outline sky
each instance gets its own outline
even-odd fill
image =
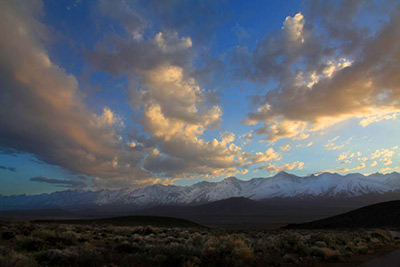
[[[301,176],[326,172],[371,174],[400,171],[400,3],[396,1],[290,1],[270,0],[256,1],[94,0],[6,0],[0,2],[0,195],[48,193],[63,190],[87,190],[137,188],[155,184],[190,185],[204,180],[219,181],[231,175],[246,180],[256,177],[269,177],[283,170]]]

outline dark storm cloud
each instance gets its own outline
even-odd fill
[[[14,167],[4,166],[0,165],[0,169],[5,170],[6,170],[13,172],[17,172],[16,168]]]
[[[40,177],[36,177],[30,178],[30,181],[42,183],[46,183],[55,185],[56,186],[63,187],[80,188],[84,188],[88,186],[84,183],[85,182],[70,180],[63,180],[50,178],[44,177],[38,176]]]

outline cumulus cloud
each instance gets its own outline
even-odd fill
[[[83,182],[82,181],[70,180],[65,180],[50,178],[44,177],[38,176],[40,177],[36,177],[30,178],[30,181],[42,183],[46,183],[61,187],[80,188],[84,188],[88,186]]]
[[[400,13],[398,3],[388,1],[382,4],[382,8],[393,11],[388,18],[382,16],[377,5],[373,10],[384,21],[376,31],[358,23],[357,19],[368,7],[361,1],[312,1],[310,13],[299,13],[285,19],[281,32],[267,35],[252,52],[239,46],[233,62],[240,64],[238,71],[241,76],[263,84],[273,83],[274,88],[254,99],[255,110],[248,113],[245,123],[254,125],[262,124],[255,132],[264,136],[270,141],[275,141],[281,138],[295,138],[300,135],[324,129],[349,118],[361,118],[360,124],[365,127],[371,123],[396,118],[400,108],[400,82],[398,78],[400,41]],[[314,25],[318,21],[318,28]]]
[[[95,187],[141,186],[154,183],[173,183],[177,178],[208,177],[244,173],[253,165],[281,160],[281,155],[271,147],[263,152],[244,152],[241,147],[254,139],[253,134],[265,135],[265,140],[273,142],[285,137],[300,140],[309,138],[313,133],[351,117],[361,118],[360,125],[365,127],[373,122],[396,118],[399,107],[398,64],[399,52],[399,21],[398,10],[394,8],[391,17],[375,33],[353,22],[362,5],[358,3],[321,3],[310,13],[302,12],[286,17],[279,32],[270,34],[261,40],[253,52],[239,46],[235,60],[241,63],[238,77],[265,85],[271,83],[277,87],[254,99],[254,110],[247,115],[245,122],[259,127],[242,136],[223,131],[213,139],[208,132],[217,132],[222,120],[223,110],[211,91],[203,85],[197,67],[196,53],[200,49],[203,30],[213,25],[214,4],[178,13],[182,5],[194,5],[173,1],[149,1],[147,11],[137,1],[98,1],[98,14],[120,23],[121,30],[105,34],[103,39],[84,52],[93,69],[103,71],[114,77],[124,77],[127,81],[128,100],[132,110],[133,127],[127,129],[126,119],[105,105],[99,113],[88,108],[76,76],[70,74],[51,58],[47,45],[51,37],[50,30],[41,21],[43,17],[43,3],[35,0],[23,5],[17,1],[4,1],[0,3],[0,29],[8,35],[0,40],[0,67],[2,75],[0,97],[0,151],[32,153],[40,160],[91,177]],[[270,170],[289,170],[303,167],[303,162],[296,162],[279,166],[269,163]],[[324,147],[329,150],[342,149],[346,143],[337,144],[332,138]],[[378,158],[386,165],[392,164],[391,157],[382,155]],[[179,31],[198,23],[199,31]],[[313,19],[321,20],[321,27],[313,27]],[[292,148],[288,144],[281,147],[279,151],[287,151]],[[205,22],[199,10],[208,11]],[[54,179],[47,178],[49,183],[57,184]],[[153,18],[158,27],[151,28]]]
[[[361,156],[363,154],[360,152],[355,152],[357,153],[349,151],[348,151],[346,152],[342,152],[339,156],[337,160],[340,161],[345,159],[349,159],[353,158],[357,156]],[[364,158],[359,158],[356,160],[361,161],[367,161],[368,159],[368,157],[362,157]]]
[[[140,96],[139,105],[143,110],[139,120],[145,131],[151,135],[152,140],[156,143],[160,153],[156,155],[149,155],[145,160],[145,168],[154,172],[163,173],[170,176],[212,175],[232,174],[241,163],[237,160],[241,149],[233,143],[235,136],[230,133],[221,134],[221,140],[214,139],[207,141],[201,137],[206,129],[215,129],[221,121],[222,111],[220,107],[215,105],[208,105],[205,92],[192,77],[187,76],[183,67],[167,64],[162,64],[153,69],[142,72],[143,88],[133,93],[135,97]]]
[[[360,157],[362,158],[357,158],[357,161],[361,161],[365,162],[369,160],[368,157]]]
[[[341,136],[337,136],[333,138],[328,140],[327,144],[324,145],[325,149],[330,150],[338,150],[344,148],[344,144],[339,145],[335,144],[335,140],[336,142],[340,137]]]
[[[394,167],[386,167],[381,169],[380,172],[383,173],[389,173],[397,171],[398,172],[400,171],[400,167],[398,166]]]
[[[390,158],[394,156],[395,152],[388,149],[382,148],[377,150],[371,154],[371,158],[372,160],[378,158]]]
[[[125,34],[112,37],[112,42],[99,43],[93,51],[87,51],[87,56],[93,67],[117,76],[128,76],[131,109],[138,114],[134,120],[142,129],[146,136],[135,136],[135,141],[142,143],[146,150],[143,162],[143,168],[160,177],[189,178],[198,176],[207,177],[245,173],[249,166],[273,160],[279,160],[280,156],[271,148],[264,152],[253,153],[243,152],[241,148],[234,143],[235,135],[229,132],[222,132],[219,139],[205,140],[204,135],[207,130],[216,130],[222,121],[222,108],[212,100],[208,91],[203,88],[193,74],[193,47],[197,44],[188,36],[180,36],[173,28],[145,38],[128,38]],[[252,134],[240,137],[247,141],[252,141]]]
[[[384,120],[396,120],[398,115],[398,113],[393,113],[389,111],[389,114],[381,113],[383,114],[373,115],[361,120],[359,123],[361,126],[366,127],[372,123],[378,122]]]
[[[345,173],[358,170],[362,169],[366,167],[366,164],[363,162],[358,165],[358,166],[350,168],[340,168],[333,171],[337,172],[341,172]]]
[[[301,45],[304,41],[303,31],[305,22],[304,17],[301,13],[297,13],[296,15],[292,17],[288,16],[286,18],[284,22],[283,21],[283,26],[282,28],[286,36],[290,41],[287,43],[292,44],[297,44]]]
[[[180,36],[166,17],[161,18],[168,24],[158,32],[148,31],[149,25],[145,12],[131,3],[121,0],[112,5],[106,1],[99,1],[98,14],[120,21],[125,33],[119,35],[115,33],[108,35],[91,50],[85,50],[86,57],[94,68],[118,77],[125,76],[128,81],[129,103],[132,107],[134,124],[141,130],[126,128],[124,119],[106,105],[99,115],[88,108],[76,77],[68,73],[51,59],[45,43],[51,39],[48,28],[41,21],[43,14],[43,3],[37,0],[23,5],[18,2],[6,1],[1,2],[1,30],[10,34],[0,40],[0,67],[2,71],[0,102],[2,108],[0,112],[0,145],[3,151],[13,151],[33,154],[40,160],[49,164],[57,165],[75,173],[90,176],[95,187],[112,187],[141,186],[155,182],[171,183],[177,178],[188,178],[197,176],[208,177],[246,173],[248,166],[271,160],[279,160],[279,155],[272,150],[253,154],[244,152],[235,143],[234,133],[225,132],[218,138],[205,139],[205,131],[216,129],[221,123],[222,110],[211,93],[202,87],[193,72],[193,47],[195,43],[190,36]],[[154,12],[158,12],[158,4],[153,2]],[[13,120],[9,120],[9,114],[13,114]],[[202,39],[196,34],[196,40]]]
[[[383,165],[386,166],[391,165],[393,163],[391,159],[389,158],[387,158],[383,160]]]
[[[105,107],[102,114],[97,114],[88,109],[84,103],[77,79],[52,61],[44,44],[50,39],[49,29],[39,21],[43,15],[43,5],[41,1],[30,1],[23,4],[18,1],[1,1],[0,8],[1,32],[7,32],[7,38],[0,38],[0,68],[2,73],[0,97],[0,103],[2,107],[0,113],[0,146],[19,152],[35,154],[39,160],[65,168],[73,172],[96,177],[106,177],[116,179],[123,179],[128,182],[133,179],[149,178],[150,174],[137,166],[142,154],[128,148],[125,143],[121,142],[120,130],[123,124],[120,118],[110,109]]]
[[[247,164],[248,166],[256,164],[263,163],[270,161],[279,161],[281,158],[280,154],[276,152],[273,148],[268,148],[264,153],[262,152],[258,152],[254,154],[253,153],[243,152],[242,155],[241,160],[248,163]]]
[[[340,161],[344,160],[348,157],[348,153],[346,152],[342,153],[339,155],[339,156],[337,160]]]
[[[287,151],[291,149],[291,148],[290,144],[286,144],[285,146],[281,146],[280,149],[282,151]]]
[[[241,148],[234,144],[235,134],[226,132],[221,134],[221,140],[214,139],[207,141],[202,137],[205,131],[218,127],[221,121],[222,108],[209,99],[209,94],[202,88],[191,74],[191,48],[193,44],[190,37],[181,37],[175,31],[160,32],[148,39],[129,39],[122,36],[114,38],[113,47],[110,51],[108,45],[100,43],[94,51],[88,51],[87,54],[94,67],[115,75],[126,75],[129,79],[129,85],[130,101],[133,111],[140,111],[135,120],[143,129],[147,136],[136,136],[136,141],[142,143],[148,152],[144,155],[143,167],[150,172],[162,177],[172,177],[189,178],[197,175],[206,176],[232,175],[242,170],[237,169],[245,164],[239,161],[241,154]]]
[[[381,162],[383,166],[388,166],[392,164],[393,163],[392,158],[395,154],[395,152],[389,149],[381,148],[382,149],[378,149],[369,156],[371,157],[359,157],[363,154],[360,152],[350,152],[352,151],[343,152],[340,154],[337,160],[342,162],[340,163],[351,163],[350,159],[355,158],[357,155],[357,161],[362,163],[358,166],[351,168],[343,168],[334,170],[334,171],[345,172],[353,171],[361,169],[367,166],[365,162],[369,161],[372,162],[368,165],[371,167],[375,167],[377,166],[379,162]],[[395,148],[394,146],[392,149]]]
[[[267,170],[267,172],[275,172],[288,171],[292,170],[296,168],[299,170],[302,170],[305,163],[298,161],[295,162],[286,164],[278,166],[274,164],[270,163],[267,165],[265,165],[258,168],[261,170]]]
[[[384,166],[388,166],[392,164],[393,163],[392,158],[395,154],[394,150],[398,148],[396,146],[392,148],[393,150],[382,148],[377,150],[371,154],[370,159],[375,161],[373,162],[375,163],[374,166],[378,165],[376,160],[379,160]]]

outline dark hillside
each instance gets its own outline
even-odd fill
[[[192,222],[188,220],[178,218],[155,216],[123,216],[121,217],[115,217],[95,219],[90,219],[58,220],[37,220],[32,222],[43,223],[49,223],[72,224],[106,224],[120,226],[144,226],[167,227],[181,227],[196,228],[200,228],[204,227],[199,224]]]
[[[296,224],[291,224],[285,227],[288,229],[323,229],[346,228],[400,228],[400,201],[389,201],[368,206],[361,208],[342,214],[327,218],[306,223]]]

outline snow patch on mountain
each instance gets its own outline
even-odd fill
[[[15,209],[44,208],[80,208],[98,206],[118,206],[147,207],[157,205],[192,205],[216,201],[233,197],[244,197],[255,200],[274,198],[339,196],[344,197],[356,197],[371,193],[384,194],[390,192],[400,191],[400,174],[395,172],[388,174],[377,173],[366,176],[358,173],[343,175],[335,173],[325,173],[301,177],[284,172],[280,172],[274,176],[267,178],[255,178],[246,181],[231,177],[225,179],[219,182],[201,182],[190,186],[162,185],[158,184],[138,189],[131,189],[88,191],[79,191],[69,190],[52,193],[29,196],[25,195],[11,196],[0,196],[0,210]]]

